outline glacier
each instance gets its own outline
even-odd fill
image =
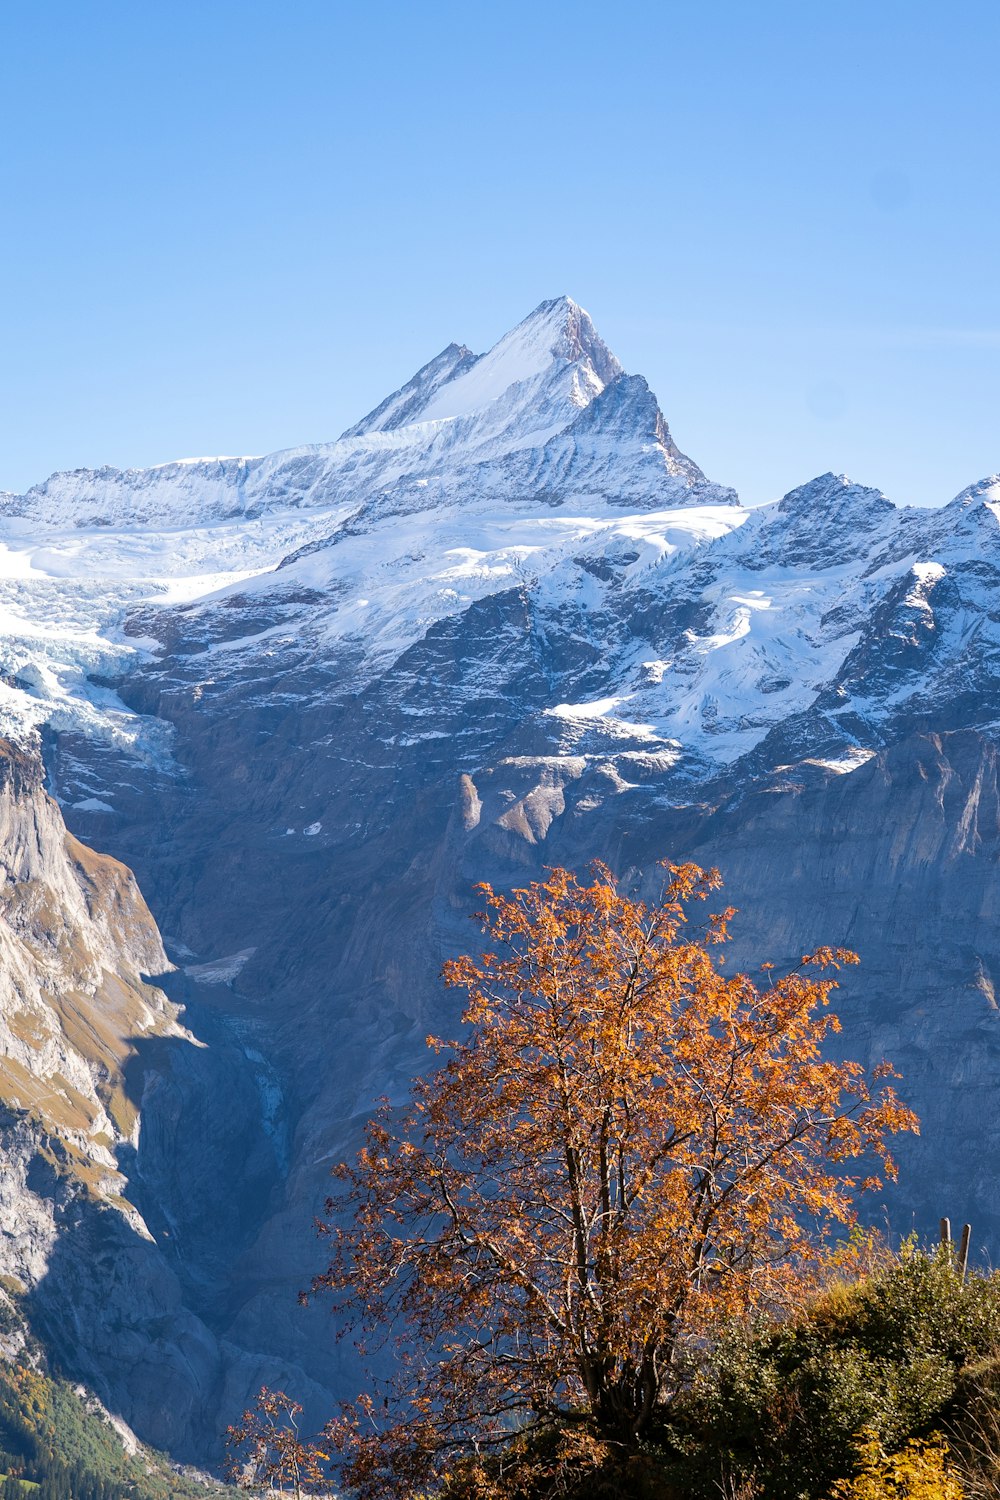
[[[830,474],[750,513],[679,451],[645,382],[624,372],[581,308],[565,297],[544,304],[483,356],[453,344],[339,440],[259,458],[187,460],[138,471],[98,470],[55,475],[23,496],[0,496],[0,732],[20,741],[46,727],[106,741],[163,764],[170,751],[166,726],[128,709],[109,683],[158,660],[157,613],[182,609],[190,616],[267,598],[281,611],[280,623],[202,645],[205,672],[227,671],[236,657],[278,651],[294,631],[315,655],[352,652],[359,683],[397,659],[431,626],[506,588],[527,588],[541,613],[616,619],[667,598],[690,622],[663,636],[663,626],[616,643],[613,665],[591,702],[553,703],[548,710],[558,745],[568,750],[588,737],[628,740],[636,724],[649,744],[679,745],[684,768],[698,779],[751,753],[775,726],[816,706],[824,693],[845,694],[840,677],[877,602],[919,569],[941,568],[935,583],[968,563],[968,543],[991,545],[1000,481],[986,478],[939,512],[892,506],[881,494]],[[826,723],[843,751],[879,742],[875,702],[856,703],[866,729],[843,701]]]

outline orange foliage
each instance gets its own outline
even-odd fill
[[[441,1475],[456,1456],[505,1442],[510,1430],[570,1423],[625,1451],[636,1444],[676,1387],[678,1358],[725,1318],[789,1305],[820,1261],[830,1227],[853,1224],[855,1194],[878,1181],[848,1164],[863,1160],[894,1176],[885,1137],[917,1123],[887,1084],[888,1064],[869,1079],[859,1064],[825,1059],[824,1042],[839,1026],[828,1005],[837,967],[858,961],[853,954],[824,947],[781,978],[767,965],[758,979],[723,972],[721,950],[733,911],[723,911],[692,931],[685,907],[719,887],[717,873],[672,866],[662,899],[650,904],[622,895],[608,869],[598,865],[586,886],[562,868],[508,898],[483,887],[491,952],[447,963],[443,978],[468,994],[463,1041],[431,1043],[448,1061],[417,1086],[406,1111],[382,1108],[355,1163],[336,1168],[343,1195],[329,1203],[332,1262],[313,1287],[331,1292],[346,1322],[367,1332],[402,1329],[398,1374],[382,1396],[363,1398],[327,1431],[343,1455],[345,1479],[365,1496],[390,1496]]]
[[[253,1408],[244,1412],[241,1422],[227,1429],[226,1445],[229,1452],[228,1477],[240,1488],[269,1492],[284,1492],[286,1484],[297,1500],[305,1493],[311,1493],[325,1487],[324,1465],[328,1457],[315,1443],[303,1441],[299,1435],[298,1420],[303,1407],[281,1391],[273,1391],[263,1386]]]

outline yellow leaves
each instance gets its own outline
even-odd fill
[[[836,970],[843,966],[850,966],[860,964],[860,957],[851,950],[839,947],[822,946],[810,954],[802,955],[801,966],[813,966],[823,968],[831,968]]]
[[[926,1441],[911,1440],[899,1453],[887,1454],[874,1434],[865,1435],[859,1449],[858,1474],[851,1480],[837,1481],[831,1492],[831,1500],[963,1500],[963,1490],[948,1463],[948,1447],[938,1433]]]

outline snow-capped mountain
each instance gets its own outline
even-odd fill
[[[302,586],[333,594],[322,634],[329,641],[376,636],[390,652],[414,638],[427,624],[549,561],[627,511],[735,505],[734,492],[713,484],[677,448],[645,381],[625,374],[584,311],[565,298],[543,304],[484,356],[452,345],[339,440],[259,458],[189,460],[140,471],[103,470],[57,474],[23,496],[0,496],[0,592],[4,638],[0,666],[9,684],[0,693],[0,729],[18,739],[32,727],[76,728],[154,754],[159,727],[139,722],[92,682],[142,664],[144,648],[122,632],[128,613],[147,601],[161,607],[244,593],[288,599]],[[679,533],[700,527],[680,519]]]
[[[353,1379],[323,1317],[294,1307],[317,1261],[308,1232],[330,1162],[350,1147],[375,1095],[405,1092],[428,1030],[446,1031],[455,1019],[435,979],[443,956],[473,946],[474,882],[519,883],[546,864],[605,858],[641,884],[666,856],[719,864],[745,920],[740,958],[795,958],[821,940],[857,946],[866,967],[843,995],[850,1050],[900,1062],[929,1143],[905,1148],[916,1171],[892,1211],[921,1224],[948,1210],[1000,1235],[991,1161],[1000,1144],[987,1101],[1000,1078],[995,866],[1000,854],[1000,478],[985,479],[936,511],[895,505],[876,491],[828,473],[753,511],[679,452],[647,383],[624,370],[577,305],[547,301],[483,356],[453,343],[338,440],[260,458],[200,459],[139,471],[74,471],[0,503],[0,730],[43,763],[71,832],[131,865],[176,969],[115,1032],[114,1066],[105,1079],[78,1036],[47,1047],[52,1099],[70,1076],[94,1107],[74,1116],[73,1158],[98,1163],[114,1191],[90,1184],[106,1217],[65,1214],[33,1261],[38,1307],[62,1356],[140,1431],[194,1457],[263,1380],[302,1392],[317,1411]],[[129,1233],[142,1239],[140,1310],[127,1313],[131,1271],[71,1326],[60,1310],[84,1297],[82,1264],[108,1214],[116,1215],[115,1266]],[[104,936],[101,969],[140,990],[123,907],[120,960]],[[33,782],[31,822],[58,843],[57,811]],[[72,954],[91,920],[76,898],[59,906]],[[105,1104],[118,1087],[128,1099],[127,1130],[109,1131]],[[162,1368],[169,1368],[175,1424],[162,1434]],[[165,1332],[164,1305],[184,1307],[183,1336]],[[955,1168],[970,1137],[982,1171]],[[35,1133],[18,1144],[26,1184]],[[24,867],[1,850],[12,889]],[[63,1035],[56,1006],[39,1034]],[[21,1095],[3,1097],[21,1122]]]
[[[264,457],[195,459],[144,470],[82,470],[55,475],[23,496],[3,495],[0,512],[48,528],[200,526],[219,519],[251,519],[285,510],[375,507],[378,514],[424,510],[444,499],[473,494],[513,503],[544,498],[555,506],[579,496],[600,495],[603,501],[646,509],[694,497],[716,503],[736,502],[734,492],[710,483],[672,441],[665,421],[641,376],[629,376],[599,338],[588,315],[567,297],[544,303],[483,356],[453,344],[336,442],[308,445]]]

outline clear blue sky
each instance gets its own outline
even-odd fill
[[[483,349],[541,300],[567,291],[586,307],[627,368],[649,378],[682,449],[754,503],[832,468],[881,487],[896,501],[938,503],[1000,464],[1000,102],[1000,6],[993,0],[698,0],[688,3],[428,0],[1,0],[0,30],[0,488],[21,489],[59,467],[148,464],[183,455],[254,452],[334,437],[453,338]]]

